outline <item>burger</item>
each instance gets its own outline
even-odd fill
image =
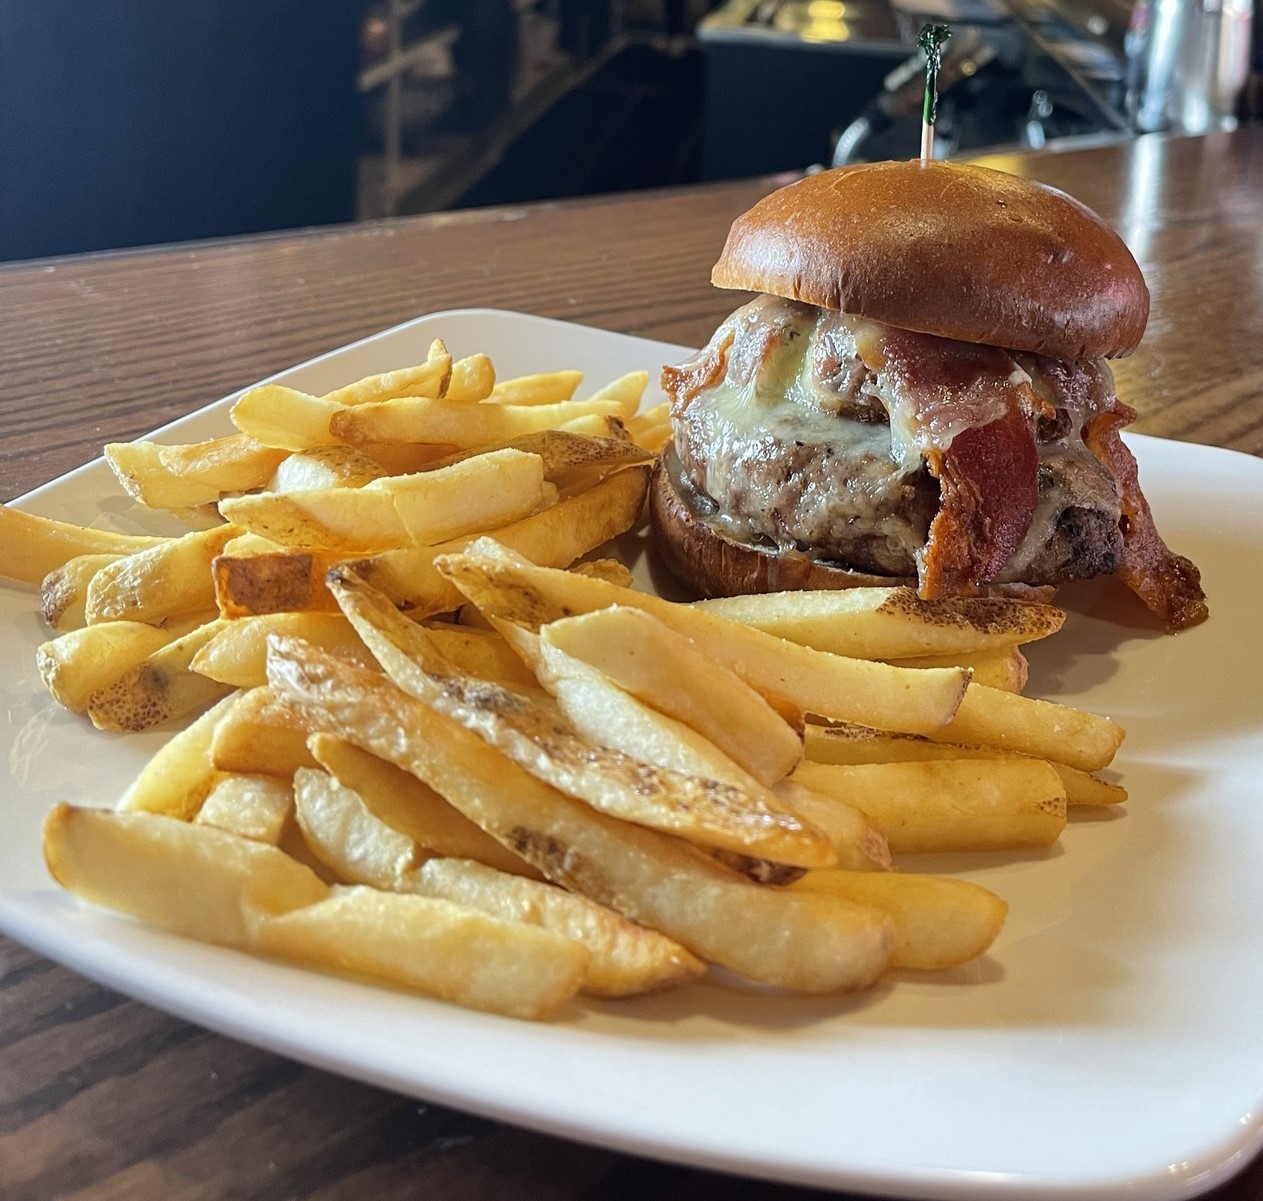
[[[1136,414],[1117,398],[1108,360],[1134,351],[1148,322],[1149,294],[1138,266],[1118,235],[1092,211],[1062,192],[979,166],[915,161],[866,164],[813,174],[764,198],[734,223],[711,279],[716,285],[760,294],[731,314],[697,356],[662,373],[670,405],[673,432],[655,468],[649,504],[660,555],[689,588],[701,596],[877,584],[914,584],[923,599],[1050,588],[1071,580],[1117,575],[1173,630],[1196,624],[1208,615],[1196,567],[1164,546],[1138,483],[1136,462],[1119,435]]]

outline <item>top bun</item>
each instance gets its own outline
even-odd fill
[[[1093,211],[1060,191],[1001,172],[966,164],[912,161],[864,164],[815,173],[766,197],[734,222],[711,281],[718,286],[768,293],[942,337],[1068,359],[1094,359],[1128,355],[1140,341],[1149,313],[1149,294],[1139,267],[1119,236]]]

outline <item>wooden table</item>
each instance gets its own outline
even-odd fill
[[[131,438],[293,363],[425,312],[463,306],[500,306],[678,342],[701,343],[735,302],[707,281],[730,220],[772,185],[766,179],[650,195],[411,219],[322,231],[0,267],[0,496],[7,500],[95,456],[104,441]],[[72,1197],[95,1201],[207,1201],[224,1198],[526,1199],[637,1198],[806,1198],[817,1194],[666,1166],[539,1136],[345,1081],[205,1032],[110,992],[0,937],[0,1199],[11,1201]],[[1263,129],[1197,139],[1153,140],[1103,149],[1006,157],[995,164],[1064,187],[1116,223],[1138,255],[1153,292],[1153,316],[1141,350],[1118,366],[1121,395],[1139,411],[1138,430],[1263,454]],[[1214,1195],[1241,1201],[1263,1190],[1262,1158]]]

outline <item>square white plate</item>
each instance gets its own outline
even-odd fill
[[[1263,870],[1263,650],[1255,611],[1263,589],[1263,463],[1243,454],[1134,437],[1144,485],[1167,540],[1202,566],[1213,615],[1207,624],[1172,638],[1097,620],[1089,591],[1062,634],[1033,650],[1032,692],[1117,717],[1130,733],[1116,764],[1133,798],[1122,813],[1074,819],[1059,848],[1037,854],[956,857],[918,866],[956,871],[996,890],[1010,902],[1010,920],[989,956],[962,970],[896,979],[860,998],[811,999],[702,982],[639,1001],[576,1004],[551,1024],[526,1024],[318,975],[169,936],[79,903],[50,884],[40,856],[40,820],[55,801],[110,805],[166,734],[111,736],[58,709],[39,684],[32,652],[44,638],[32,589],[0,585],[0,741],[6,766],[0,812],[0,929],[97,980],[228,1035],[407,1094],[621,1150],[798,1183],[933,1198],[1098,1196],[1109,1191],[1157,1201],[1201,1192],[1245,1164],[1263,1140]],[[274,377],[314,393],[419,359],[439,333],[458,355],[485,349],[503,375],[577,365],[593,383],[679,359],[682,348],[505,312],[474,310],[426,316]],[[121,497],[100,461],[31,493],[21,505],[52,516],[133,531],[155,524]],[[228,432],[227,399],[160,431],[161,440],[184,442]]]

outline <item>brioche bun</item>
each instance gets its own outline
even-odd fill
[[[766,293],[864,317],[911,331],[1064,359],[1093,359],[1125,356],[1137,348],[1149,316],[1149,293],[1140,270],[1121,238],[1089,208],[1056,189],[980,166],[938,162],[903,161],[865,164],[812,174],[767,196],[734,222],[711,278],[716,286]]]

